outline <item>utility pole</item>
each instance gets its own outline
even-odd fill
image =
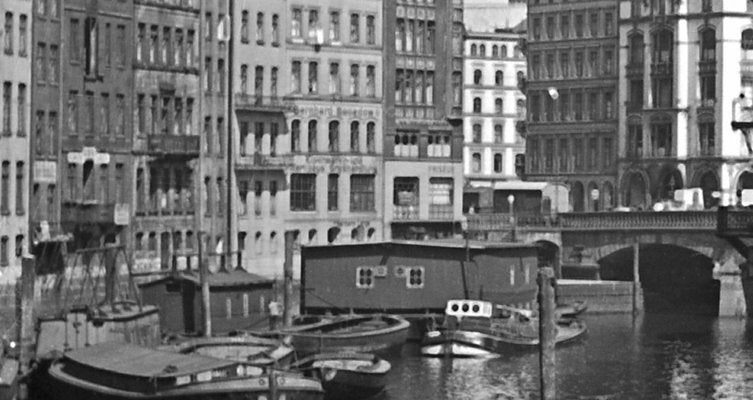
[[[284,281],[283,314],[283,320],[284,326],[291,326],[293,317],[292,301],[293,295],[293,266],[294,244],[295,240],[293,231],[285,231],[284,242],[285,249],[284,256]]]
[[[554,291],[555,279],[553,267],[547,266],[539,269],[537,281],[538,285],[539,321],[539,345],[540,351],[539,355],[540,367],[540,395],[541,400],[552,400],[556,398],[556,359],[555,348],[556,336],[555,313],[555,289]]]

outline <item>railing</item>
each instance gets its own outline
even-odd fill
[[[716,211],[711,210],[707,211],[667,211],[663,212],[645,211],[615,212],[591,212],[563,213],[559,215],[559,226],[564,231],[587,230],[603,230],[607,231],[614,230],[702,230],[713,231],[716,227]]]
[[[559,229],[557,216],[531,213],[517,213],[513,215],[506,213],[482,213],[480,214],[467,214],[466,216],[468,223],[468,230],[477,232],[503,230],[509,230],[514,228],[523,229],[531,228],[533,229],[540,228]]]
[[[453,212],[453,205],[442,205],[430,204],[429,209],[429,220],[453,220],[454,213]]]
[[[194,157],[198,157],[200,149],[199,142],[199,136],[193,135],[151,135],[147,137],[147,154],[176,155]]]
[[[288,101],[281,97],[277,96],[266,96],[236,93],[234,99],[236,108],[242,109],[257,110],[279,111],[281,112],[294,110],[294,106],[292,102]]]
[[[419,209],[418,205],[394,205],[393,212],[393,220],[419,220]]]
[[[292,166],[293,164],[292,155],[264,155],[257,153],[250,155],[242,155],[236,159],[236,168],[243,169],[259,170],[266,169],[280,169]]]
[[[115,224],[115,203],[97,204],[82,204],[68,203],[61,209],[61,221],[64,223],[87,224]]]
[[[721,236],[736,236],[753,237],[753,211],[746,209],[730,209],[727,207],[720,207],[717,214],[717,234]]]
[[[656,62],[651,64],[651,75],[671,75],[673,72],[673,64],[670,62]]]
[[[716,60],[704,60],[699,62],[699,74],[712,74],[716,73]]]
[[[630,64],[626,65],[626,75],[629,76],[638,76],[643,77],[644,67],[643,63],[637,63],[635,64]]]

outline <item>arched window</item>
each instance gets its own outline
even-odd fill
[[[504,139],[503,134],[503,125],[501,124],[496,124],[494,127],[494,143],[503,143]]]
[[[525,75],[522,71],[518,71],[516,75],[517,85],[520,87],[524,85],[525,81]]]
[[[477,97],[473,99],[473,112],[476,113],[481,113],[481,98],[479,97]]]
[[[743,31],[741,35],[741,47],[743,55],[743,59],[749,60],[753,59],[753,28],[750,28]]]
[[[656,63],[671,63],[673,59],[673,44],[674,36],[672,31],[663,29],[653,33],[653,57],[652,61]]]
[[[350,128],[350,148],[351,152],[355,153],[359,152],[360,147],[359,132],[360,131],[359,126],[359,121],[352,121]]]
[[[495,101],[495,113],[499,115],[503,114],[503,100],[500,98],[496,98]]]
[[[701,61],[712,61],[716,60],[716,43],[715,30],[711,28],[707,28],[702,31],[701,35]]]
[[[719,181],[715,173],[711,171],[708,171],[701,176],[698,185],[702,189],[703,197],[703,202],[704,208],[711,208],[717,206],[719,202],[719,199],[713,196],[713,192],[720,190]]]
[[[330,152],[339,152],[339,121],[332,121],[329,123],[328,138],[328,148]]]
[[[476,69],[473,73],[473,82],[476,86],[477,85],[481,84],[482,78],[482,72],[480,69]]]
[[[478,51],[477,50],[477,46],[476,44],[472,44],[470,48],[471,56],[476,56]]]
[[[492,57],[498,57],[499,55],[499,47],[497,45],[493,45],[492,50]]]
[[[291,127],[291,152],[298,152],[301,150],[300,145],[300,120],[292,120]]]
[[[477,124],[473,124],[472,129],[472,142],[475,143],[481,143],[482,137],[482,129],[481,124],[475,123]]]
[[[516,114],[518,119],[521,120],[525,120],[526,114],[526,107],[525,100],[523,99],[518,99],[516,102]]]
[[[473,173],[480,173],[481,171],[481,157],[480,153],[473,153],[472,158],[472,163],[471,168]]]
[[[574,182],[571,187],[571,201],[572,207],[574,212],[584,212],[584,205],[585,197],[583,184],[580,182]]]
[[[500,56],[502,58],[507,58],[508,56],[507,47],[506,45],[502,45],[501,47]]]
[[[589,200],[589,204],[588,207],[589,211],[599,211],[600,207],[599,206],[599,200],[600,194],[598,187],[595,182],[590,182],[588,186],[588,190],[586,194]]]
[[[608,211],[614,208],[614,190],[613,186],[611,182],[605,182],[603,186],[602,192],[600,196],[601,203],[604,210]]]
[[[643,65],[644,61],[644,39],[642,34],[637,33],[630,36],[629,43],[629,63],[636,66]]]
[[[496,173],[501,173],[502,171],[502,155],[499,153],[495,153],[493,163],[494,161],[494,165],[493,165],[495,174]]]
[[[310,120],[308,124],[308,152],[313,153],[318,151],[317,146],[317,120]]]
[[[484,57],[486,56],[486,48],[484,44],[481,44],[479,47],[479,56]]]
[[[514,48],[514,54],[515,58],[521,58],[523,57],[522,52],[519,46],[516,45]]]
[[[504,77],[503,71],[499,70],[498,69],[495,73],[495,85],[500,86],[502,86],[503,85]]]

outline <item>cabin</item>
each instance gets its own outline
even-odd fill
[[[210,294],[212,333],[221,334],[243,329],[256,329],[268,326],[267,305],[275,294],[274,281],[238,268],[230,271],[222,270],[208,275]],[[158,306],[163,331],[174,333],[200,333],[203,329],[201,288],[198,271],[175,273],[160,279],[140,284],[143,303]]]
[[[407,315],[442,313],[448,300],[465,298],[485,300],[507,305],[528,306],[535,300],[537,289],[536,278],[540,247],[535,244],[511,243],[493,243],[453,239],[440,241],[396,241],[320,246],[301,246],[301,312],[310,314],[355,312],[359,313],[384,312]]]

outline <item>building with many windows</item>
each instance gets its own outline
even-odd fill
[[[751,142],[746,142],[746,135],[731,129],[735,103],[739,100],[746,109],[753,105],[753,25],[749,16],[753,10],[750,2],[704,1],[685,2],[659,1],[646,2],[622,0],[620,4],[622,10],[619,28],[622,65],[620,69],[620,104],[626,104],[625,113],[620,113],[619,204],[634,209],[646,209],[675,198],[673,193],[679,189],[700,188],[701,192],[692,201],[696,208],[717,206],[720,200],[712,194],[721,190],[723,203],[739,204],[742,189],[753,189],[753,172],[750,168]]]
[[[269,276],[281,276],[285,231],[292,231],[296,244],[348,243],[382,239],[382,167],[380,133],[382,129],[382,0],[334,2],[318,0],[311,1],[279,3],[237,2],[234,12],[235,32],[242,39],[235,43],[234,79],[241,83],[234,86],[238,141],[235,166],[238,195],[238,247],[251,270]]]
[[[399,0],[384,2],[384,40],[386,44],[384,55],[384,92],[391,94],[384,99],[384,160],[385,238],[412,238],[447,237],[459,232],[462,212],[463,167],[462,162],[463,134],[462,130],[463,30],[463,2],[459,0],[441,0],[421,2]]]
[[[21,258],[27,251],[29,202],[28,198],[30,111],[32,52],[32,9],[30,1],[11,0],[0,3],[0,14],[3,18],[4,27],[0,38],[2,50],[0,54],[0,82],[2,86],[2,106],[0,112],[0,282],[12,282],[20,275]]]
[[[529,71],[526,84],[527,108],[527,126],[525,175],[527,179],[563,183],[569,187],[571,211],[595,211],[611,209],[616,206],[618,110],[618,4],[617,0],[589,0],[573,2],[558,2],[530,0],[528,6],[527,56]]]
[[[525,122],[525,98],[518,83],[524,81],[526,70],[525,57],[519,46],[521,40],[525,38],[525,23],[526,9],[525,4],[498,3],[497,5],[485,3],[473,8],[467,2],[464,14],[466,29],[464,48],[463,111],[464,152],[463,160],[466,185],[470,188],[493,188],[495,182],[520,180],[515,168],[523,163],[525,146],[524,134],[517,131],[516,127]],[[495,14],[497,19],[489,25],[483,24],[489,14]],[[503,23],[510,23],[511,19],[516,26],[503,27]]]
[[[134,4],[134,50],[133,143],[134,165],[128,165],[129,175],[134,177],[131,230],[133,239],[132,245],[136,271],[153,271],[172,267],[173,254],[179,267],[184,267],[188,258],[195,269],[197,264],[196,231],[198,217],[195,212],[200,184],[199,171],[201,96],[199,67],[200,7],[198,2],[183,2],[179,7],[160,1],[143,0]]]

